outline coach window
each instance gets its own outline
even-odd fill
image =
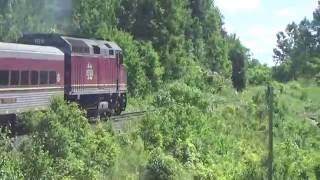
[[[38,85],[39,74],[38,71],[31,71],[31,84],[34,85]]]
[[[109,50],[109,55],[114,55],[114,50]]]
[[[92,45],[94,53],[95,54],[100,54],[100,48],[98,46],[94,45]]]
[[[50,71],[49,74],[49,84],[56,84],[57,80],[57,73],[54,71]]]
[[[10,85],[19,85],[20,72],[18,71],[11,71],[11,74]]]
[[[40,83],[41,85],[48,84],[48,71],[41,71],[40,74]]]
[[[29,83],[29,71],[21,71],[20,76],[20,84],[23,85],[28,85]]]
[[[0,86],[4,86],[8,85],[9,81],[9,71],[7,70],[0,70]]]

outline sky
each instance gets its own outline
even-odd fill
[[[312,15],[318,4],[318,0],[215,0],[215,3],[219,8],[224,17],[225,27],[229,33],[236,33],[244,45],[251,50],[253,57],[258,59],[262,63],[270,65],[274,65],[272,55],[273,57],[273,50],[276,46],[276,34],[280,31],[284,31],[288,23],[294,22],[299,23],[304,18],[312,19]]]

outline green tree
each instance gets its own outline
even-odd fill
[[[153,90],[157,90],[160,86],[162,84],[162,80],[164,72],[164,68],[162,67],[160,63],[160,59],[158,54],[154,49],[151,43],[149,42],[139,42],[138,46],[139,48],[138,52],[139,50],[140,59],[143,64],[142,64],[145,74],[148,79],[148,83],[150,87],[152,87]]]
[[[274,49],[274,61],[279,65],[278,71],[285,68],[280,66],[289,66],[289,71],[286,71],[288,74],[282,77],[289,77],[285,79],[277,79],[281,81],[295,79],[302,77],[310,78],[314,77],[318,70],[320,65],[318,60],[320,56],[319,49],[319,13],[320,5],[314,12],[313,20],[303,19],[299,24],[293,23],[289,24],[284,32],[279,32],[277,35],[277,48]]]
[[[246,86],[246,64],[248,60],[248,49],[247,49],[242,45],[240,41],[235,35],[231,35],[228,39],[229,45],[229,57],[232,63],[232,79],[233,85],[237,90],[238,91],[242,91]]]
[[[133,34],[134,38],[140,40],[147,40],[151,41],[155,49],[159,54],[161,64],[164,66],[165,73],[164,80],[178,79],[184,76],[188,65],[194,61],[201,64],[204,68],[212,71],[221,72],[226,74],[230,72],[231,63],[228,60],[228,53],[226,49],[227,43],[223,38],[222,27],[222,19],[218,10],[211,1],[207,0],[183,1],[185,0],[163,1],[137,0],[133,1],[123,0],[120,4],[120,9],[118,12],[119,21],[118,26],[122,29],[128,31]]]
[[[72,13],[72,4],[71,0],[64,1],[60,0],[53,1],[45,0],[41,1],[31,0],[2,0],[0,6],[1,4],[0,17],[0,40],[5,41],[15,41],[24,33],[53,33],[70,32],[73,26],[71,21]]]
[[[74,9],[73,16],[73,20],[76,26],[77,34],[79,34],[90,37],[94,37],[97,36],[96,32],[102,28],[111,28],[116,27],[117,21],[116,12],[119,6],[119,1],[115,0],[78,0],[73,2]]]

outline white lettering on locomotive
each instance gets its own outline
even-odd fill
[[[87,80],[93,80],[94,73],[93,68],[93,66],[89,63],[88,63],[86,72]]]
[[[40,45],[44,44],[45,42],[45,40],[43,39],[35,39],[34,42],[35,44]]]

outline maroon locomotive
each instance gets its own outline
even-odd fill
[[[52,34],[30,34],[23,36],[18,42],[21,44],[5,43],[0,43],[0,115],[16,114],[17,113],[40,109],[47,107],[52,97],[56,95],[64,94],[65,100],[79,103],[83,108],[87,110],[89,115],[92,116],[111,114],[120,114],[126,107],[127,76],[123,61],[122,50],[116,43],[107,41],[69,37]]]

